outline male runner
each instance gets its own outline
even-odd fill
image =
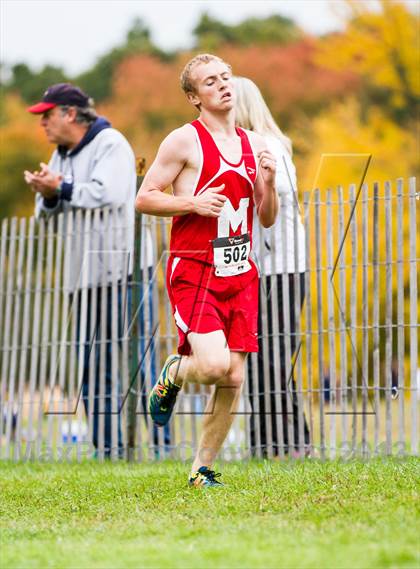
[[[263,137],[235,127],[234,104],[234,90],[230,66],[216,56],[205,54],[194,57],[186,66],[181,76],[181,83],[189,101],[200,110],[198,119],[171,132],[162,143],[137,195],[136,211],[159,216],[173,216],[173,220],[167,276],[167,285],[179,336],[178,355],[169,356],[149,397],[149,409],[155,423],[162,426],[168,422],[178,393],[185,381],[217,386],[204,414],[202,434],[189,481],[192,486],[216,486],[221,484],[211,467],[234,419],[244,378],[244,363],[247,353],[258,351],[257,328],[258,298],[258,271],[249,256],[251,247],[253,207],[255,201],[260,221],[265,228],[274,224],[278,209],[278,200],[275,188],[275,159],[267,149]],[[170,184],[173,188],[173,196],[163,192]]]

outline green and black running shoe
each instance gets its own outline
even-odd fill
[[[199,470],[192,474],[189,480],[189,486],[198,487],[220,487],[225,485],[216,479],[221,476],[221,473],[217,473],[205,466],[201,466]]]
[[[172,355],[167,358],[157,381],[150,393],[149,398],[149,411],[154,423],[158,426],[165,426],[168,422],[171,416],[176,400],[176,398],[181,388],[173,383],[169,378],[168,370],[170,366],[180,359],[180,356],[176,355]]]

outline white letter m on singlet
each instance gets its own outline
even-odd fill
[[[241,223],[241,234],[247,233],[247,212],[249,204],[249,198],[241,198],[238,209],[234,209],[231,202],[228,198],[224,204],[219,218],[218,219],[218,238],[223,237],[230,237],[230,226],[232,231],[236,231]]]

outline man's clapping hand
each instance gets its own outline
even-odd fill
[[[31,172],[27,170],[24,171],[24,178],[27,184],[31,187],[32,191],[42,194],[43,197],[47,198],[51,198],[57,195],[57,191],[62,181],[62,175],[51,172],[45,163],[40,163],[41,169],[38,171]]]

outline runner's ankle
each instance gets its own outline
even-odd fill
[[[179,377],[179,370],[180,360],[174,360],[176,361],[172,362],[168,368],[168,376],[171,382],[172,383],[177,386],[181,388],[183,384],[183,380]]]

